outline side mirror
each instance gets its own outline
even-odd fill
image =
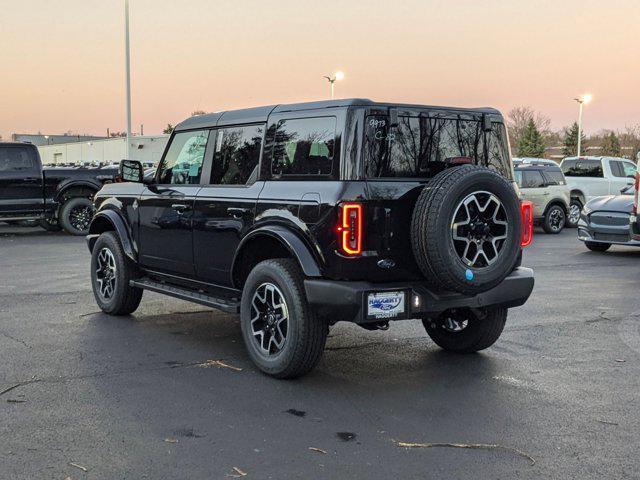
[[[119,167],[119,176],[123,182],[132,182],[141,183],[143,182],[144,174],[143,168],[141,162],[134,160],[121,160]]]

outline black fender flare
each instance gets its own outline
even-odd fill
[[[311,251],[299,236],[289,229],[283,226],[277,225],[269,225],[260,227],[250,232],[242,239],[237,248],[233,259],[231,272],[233,280],[238,264],[238,260],[245,246],[254,239],[260,236],[268,236],[277,240],[285,247],[298,262],[305,276],[310,277],[322,277],[320,268],[316,259]]]
[[[89,188],[93,190],[98,191],[103,187],[99,182],[86,179],[66,179],[59,184],[56,188],[56,191],[54,196],[54,200],[59,203],[63,196],[64,192],[72,188],[79,187],[84,187]]]
[[[561,207],[566,215],[569,213],[568,208],[563,199],[559,198],[555,198],[548,202],[543,215],[546,216],[548,212],[551,207],[557,205]]]
[[[92,219],[87,237],[87,241],[90,252],[92,252],[95,242],[101,233],[108,231],[115,231],[119,238],[125,254],[133,261],[137,263],[137,248],[132,238],[132,235],[125,220],[120,213],[111,209],[98,211]]]

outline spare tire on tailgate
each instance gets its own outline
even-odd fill
[[[428,283],[434,288],[469,294],[479,293],[495,287],[512,271],[520,251],[522,227],[519,199],[510,183],[496,172],[484,167],[465,165],[444,170],[433,178],[419,196],[412,216],[411,241],[415,258]]]

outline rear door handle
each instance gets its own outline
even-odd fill
[[[189,210],[191,208],[187,205],[183,204],[173,204],[172,203],[171,208],[179,213],[182,213]]]
[[[227,209],[227,213],[229,213],[232,217],[237,218],[241,218],[244,214],[249,212],[251,210],[247,208],[243,208],[231,207]]]

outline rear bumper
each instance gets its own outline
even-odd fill
[[[448,292],[433,292],[422,282],[408,282],[381,284],[362,281],[336,281],[316,279],[306,279],[304,282],[307,298],[312,307],[327,315],[333,321],[350,321],[361,324],[389,320],[398,320],[431,317],[453,308],[498,306],[509,308],[523,305],[531,294],[534,284],[533,270],[519,266],[502,283],[490,290],[476,295],[466,295]],[[405,292],[405,312],[392,318],[367,318],[367,300],[369,293],[390,292]]]

